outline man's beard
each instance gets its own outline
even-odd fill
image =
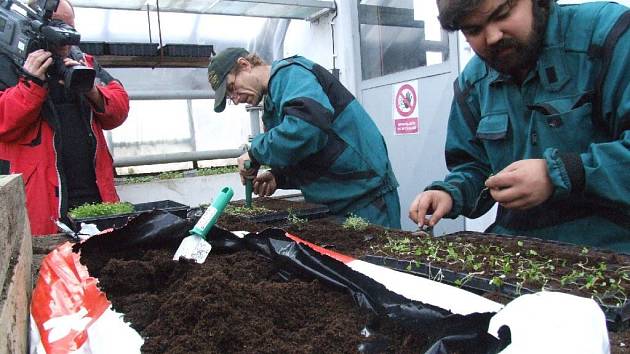
[[[534,67],[542,49],[543,45],[547,21],[547,14],[548,10],[541,8],[536,0],[533,0],[533,17],[532,30],[528,39],[524,43],[514,38],[505,38],[489,48],[487,56],[482,56],[489,66],[502,73],[515,76],[526,73]],[[513,49],[502,56],[500,54],[505,50]]]

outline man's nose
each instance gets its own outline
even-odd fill
[[[491,46],[497,44],[502,39],[504,35],[502,30],[499,26],[495,24],[490,23],[485,26],[484,30],[484,34],[486,43],[487,46]]]
[[[229,96],[233,104],[238,105],[239,103],[239,95],[235,93],[230,93]]]

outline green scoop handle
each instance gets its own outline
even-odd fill
[[[224,187],[216,197],[211,205],[207,209],[190,232],[192,234],[197,235],[205,239],[209,231],[214,225],[231,199],[234,193],[230,187]]]

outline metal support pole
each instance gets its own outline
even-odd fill
[[[237,158],[246,151],[246,147],[244,145],[238,149],[207,151],[179,152],[181,153],[162,154],[124,157],[118,158],[114,161],[114,167],[122,167],[171,163],[220,159],[233,158]]]
[[[246,111],[250,112],[250,122],[251,132],[248,140],[251,142],[254,137],[261,133],[260,120],[260,113],[262,110],[262,106],[258,105],[259,106],[246,106]]]

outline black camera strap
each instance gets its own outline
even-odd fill
[[[38,85],[39,86],[43,87],[46,81],[39,78],[35,76],[23,69],[23,67],[18,67],[19,72],[20,76],[24,77],[25,80],[32,82]]]

